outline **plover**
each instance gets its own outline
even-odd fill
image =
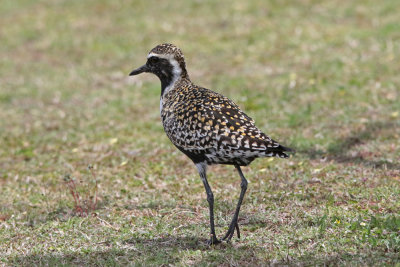
[[[213,91],[196,85],[191,82],[186,67],[184,56],[180,49],[172,44],[165,43],[157,46],[148,53],[146,64],[132,71],[129,75],[136,75],[146,72],[155,74],[161,80],[160,114],[165,132],[173,144],[193,161],[197,168],[205,188],[209,205],[211,237],[208,244],[216,244],[221,242],[217,237],[215,231],[213,206],[214,202],[213,194],[206,177],[206,170],[208,165],[217,164],[227,164],[234,165],[238,172],[241,179],[241,192],[237,206],[228,230],[222,240],[230,241],[236,229],[238,238],[241,238],[238,223],[238,217],[243,198],[247,188],[247,181],[241,170],[241,166],[248,166],[255,158],[264,157],[270,157],[289,158],[288,152],[292,152],[290,148],[281,145],[265,134],[255,126],[254,120],[245,114],[233,101],[222,95]]]

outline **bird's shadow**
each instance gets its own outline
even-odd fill
[[[367,265],[376,265],[377,259],[372,255],[340,253],[334,256],[326,256],[306,255],[295,259],[285,252],[280,253],[279,257],[272,260],[266,260],[263,256],[273,253],[261,245],[241,245],[240,242],[228,243],[224,243],[214,246],[210,246],[206,245],[206,239],[192,236],[179,236],[165,235],[167,236],[156,238],[134,238],[123,240],[120,248],[113,248],[112,242],[103,244],[101,249],[83,252],[79,251],[61,253],[57,252],[50,252],[46,254],[36,254],[20,255],[8,258],[5,262],[11,265],[22,266],[66,266],[73,265],[77,266],[86,265],[100,266],[121,265],[157,265],[161,266],[176,265],[189,265],[193,266],[214,265],[231,265],[233,261],[235,264],[249,266],[290,266],[294,265],[298,266],[319,265],[335,265],[339,262],[344,263],[358,262]],[[391,262],[395,262],[399,259],[398,255],[387,255],[386,261]],[[200,256],[193,258],[187,258],[182,253],[183,251],[190,252]]]
[[[200,238],[193,236],[178,236],[166,235],[158,238],[133,238],[127,239],[123,241],[124,244],[135,245],[139,245],[145,248],[154,249],[152,248],[156,247],[160,249],[172,250],[176,248],[182,250],[207,250],[211,248],[207,243],[207,238]],[[224,247],[227,244],[220,245]]]
[[[313,148],[299,149],[297,151],[298,153],[307,155],[311,159],[325,158],[339,163],[351,163],[365,166],[365,167],[396,170],[400,170],[400,162],[395,162],[383,159],[381,160],[371,160],[363,154],[357,153],[347,153],[357,146],[365,144],[370,141],[378,138],[382,132],[389,134],[396,132],[400,126],[399,122],[383,121],[375,121],[367,124],[362,131],[355,130],[346,137],[339,140],[330,146],[327,151],[324,151]]]

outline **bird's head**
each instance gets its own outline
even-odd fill
[[[164,88],[172,84],[180,78],[189,78],[187,73],[186,68],[184,57],[182,52],[179,48],[172,44],[164,43],[166,44],[161,44],[152,49],[148,54],[146,64],[134,70],[129,74],[130,76],[137,75],[144,72],[152,73],[159,77]]]

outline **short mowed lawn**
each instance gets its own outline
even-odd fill
[[[397,0],[316,1],[312,0],[290,1],[124,1],[4,0],[0,7],[0,265],[44,266],[75,265],[86,266],[167,265],[194,266],[297,265],[400,266],[400,6]],[[297,150],[291,159],[263,158],[242,169],[250,184],[239,217],[242,237],[212,248],[204,243],[209,237],[209,217],[205,191],[194,164],[174,147],[164,133],[159,115],[160,84],[157,78],[148,74],[128,78],[129,71],[145,63],[147,51],[162,42],[172,42],[183,50],[191,79],[196,83],[230,97],[250,116],[254,118],[259,128],[283,144]],[[240,192],[240,179],[233,166],[211,166],[207,175],[215,197],[216,230],[219,237],[225,234]]]

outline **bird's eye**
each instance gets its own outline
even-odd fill
[[[155,63],[159,62],[159,58],[157,57],[156,57],[152,56],[154,57],[150,57],[148,60],[150,64],[157,64]]]

